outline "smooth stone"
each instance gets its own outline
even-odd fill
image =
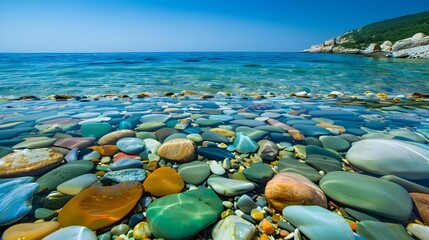
[[[142,213],[136,213],[131,216],[129,221],[128,224],[131,228],[134,228],[138,223],[142,222],[145,218],[144,214]]]
[[[384,175],[386,176],[382,176],[381,178],[398,184],[405,188],[408,192],[410,192],[429,193],[429,188],[418,184],[399,177],[392,175]]]
[[[146,148],[146,149],[150,150],[151,153],[156,154],[157,154],[159,149],[162,144],[158,141],[157,140],[148,138],[143,140],[145,144]]]
[[[119,150],[116,145],[105,145],[101,146],[93,146],[88,148],[98,152],[101,156],[112,156],[118,152]]]
[[[322,175],[316,170],[305,163],[300,161],[296,159],[288,158],[282,158],[277,164],[278,173],[279,172],[290,172],[300,174],[312,181],[312,182],[317,183],[321,179]]]
[[[92,137],[96,139],[98,139],[112,131],[112,127],[110,124],[106,123],[86,123],[81,126],[81,133],[83,137]]]
[[[252,127],[264,126],[266,125],[265,122],[261,121],[254,120],[248,119],[237,119],[239,120],[235,120],[228,122],[231,124],[235,124],[243,126]]]
[[[312,239],[328,240],[337,239],[342,239],[344,240],[348,239],[353,240],[355,239],[353,231],[348,223],[341,217],[334,213],[323,208],[319,206],[288,206],[281,211],[286,220],[299,229],[307,238]]]
[[[348,208],[344,208],[344,209],[348,215],[355,219],[359,221],[369,220],[376,221],[380,221],[379,219],[372,215],[370,215],[366,213],[361,212],[354,209]]]
[[[177,139],[186,139],[187,137],[187,135],[182,133],[176,133],[169,135],[163,142],[165,143],[172,140]]]
[[[350,207],[396,220],[407,220],[410,216],[412,209],[412,201],[407,191],[399,185],[386,180],[365,175],[353,173],[336,171],[338,172],[331,172],[322,177],[319,184],[322,190],[332,199],[340,203]],[[395,212],[391,210],[395,208]]]
[[[135,128],[136,131],[155,131],[159,129],[163,128],[167,126],[165,123],[161,122],[144,122]]]
[[[208,185],[217,193],[224,196],[234,196],[246,193],[247,192],[251,191],[255,188],[255,184],[245,181],[239,180],[220,177],[212,177],[214,178],[209,178],[207,181]]]
[[[355,116],[356,114],[352,112],[344,110],[316,110],[312,111],[308,112],[310,113],[307,113],[313,117],[321,117],[330,118],[333,116]]]
[[[41,239],[54,232],[61,228],[58,222],[53,221],[51,222],[29,223],[22,223],[16,224],[6,229],[2,236],[2,240],[20,240]]]
[[[158,141],[162,143],[166,141],[164,140],[171,135],[172,135],[179,132],[177,130],[173,128],[165,127],[166,128],[162,128],[156,131],[155,134],[157,138]]]
[[[367,133],[367,132],[359,128],[347,128],[346,131],[346,133],[352,134],[357,136],[361,136]]]
[[[127,138],[123,138],[117,141],[116,146],[117,146],[119,150],[128,154],[135,154],[141,152],[145,148],[145,144],[144,141],[138,138],[132,137],[125,137]]]
[[[202,156],[210,160],[219,160],[223,161],[225,158],[232,159],[234,158],[234,155],[230,152],[224,149],[219,148],[207,147],[201,147],[197,149],[197,153]]]
[[[94,164],[90,161],[79,160],[81,161],[75,161],[64,164],[58,167],[43,175],[35,181],[40,185],[40,190],[47,188],[48,192],[54,190],[61,184],[69,180],[84,174],[88,173],[94,168]]]
[[[264,183],[268,181],[273,178],[274,174],[272,168],[267,165],[263,163],[257,163],[253,164],[250,164],[250,166],[242,171],[245,177],[250,180],[255,182]]]
[[[390,223],[386,223],[378,221],[365,220],[360,222],[357,226],[356,233],[368,240],[411,240],[414,239],[410,237],[403,226],[399,224]]]
[[[221,175],[225,174],[225,170],[222,165],[222,164],[216,161],[212,161],[210,164],[210,169],[212,173],[217,175]]]
[[[140,222],[134,227],[133,231],[133,235],[134,239],[144,239],[149,238],[152,234],[150,230],[149,225],[147,222]]]
[[[148,192],[155,196],[159,197],[172,194],[181,192],[185,185],[184,181],[180,175],[174,170],[169,167],[162,167],[157,169],[148,176],[143,185],[146,192]]]
[[[65,156],[64,158],[65,162],[77,161],[78,160],[78,156],[79,150],[78,148],[72,148]]]
[[[219,143],[224,143],[229,144],[230,142],[230,140],[224,136],[216,133],[215,132],[207,131],[209,132],[205,132],[201,135],[203,139],[203,140],[208,141]]]
[[[74,196],[68,195],[64,195],[66,196],[61,196],[57,198],[50,198],[52,199],[47,198],[43,203],[43,207],[46,208],[53,210],[56,210],[62,208],[67,202],[71,200]]]
[[[266,137],[269,133],[268,131],[258,130],[258,129],[242,126],[238,127],[236,129],[237,134],[239,132],[245,133],[244,134],[252,139],[252,140],[257,141],[258,141]]]
[[[53,210],[45,208],[37,208],[34,213],[36,219],[40,219],[49,220],[56,216],[57,214],[58,213]]]
[[[97,117],[102,113],[96,112],[83,112],[85,113],[81,113],[70,116],[73,118],[88,119]]]
[[[273,161],[277,157],[279,150],[276,144],[273,142],[269,140],[261,140],[258,142],[259,148],[257,153],[263,160],[268,161]]]
[[[217,126],[223,123],[223,121],[221,120],[207,119],[203,118],[199,118],[194,121],[194,122],[200,126],[203,127],[213,126],[211,127]]]
[[[67,181],[61,184],[57,187],[57,190],[66,194],[71,195],[75,195],[94,184],[98,179],[96,175],[91,173],[89,173],[74,178]]]
[[[70,149],[76,148],[81,149],[88,148],[86,147],[92,146],[96,139],[91,137],[92,138],[71,137],[73,138],[68,138],[58,139],[53,145],[57,147],[60,147]]]
[[[98,239],[94,232],[93,232],[89,229],[85,227],[79,226],[69,226],[56,231],[43,238],[42,240],[56,240],[60,239],[75,240],[98,240]]]
[[[38,149],[31,149],[17,150],[1,158],[0,159],[0,178],[11,177],[26,176],[36,176],[41,174],[59,165],[63,159],[63,154],[60,152],[52,149],[44,148]]]
[[[112,171],[134,168],[143,168],[143,164],[140,160],[134,159],[122,159],[119,161],[117,161],[113,163],[109,166]]]
[[[205,181],[209,176],[211,172],[210,168],[206,163],[198,161],[192,161],[194,162],[185,163],[180,165],[178,169],[179,174],[187,184],[191,184],[198,185]]]
[[[182,162],[186,162],[194,159],[195,155],[195,152],[196,144],[192,141],[188,139],[175,139],[164,143],[159,147],[158,152],[157,154],[162,158],[173,161]]]
[[[44,137],[30,137],[28,138],[24,138],[24,141],[13,146],[12,148],[15,149],[20,149],[25,148],[32,149],[39,148],[43,148],[52,146],[53,143],[57,141],[57,139],[56,138]]]
[[[383,122],[379,121],[368,121],[370,122],[365,122],[364,125],[366,127],[377,130],[384,130],[386,126],[387,125]]]
[[[393,129],[389,131],[388,134],[397,137],[402,137],[413,141],[414,142],[425,144],[427,141],[419,135],[414,132],[411,131],[406,129]]]
[[[151,122],[160,122],[164,123],[171,119],[171,116],[166,114],[149,114],[141,117],[140,120],[142,123]]]
[[[429,223],[429,194],[423,193],[410,193],[410,195],[416,207],[418,214],[419,212],[420,217],[427,226]]]
[[[240,132],[237,132],[236,135],[233,145],[238,153],[252,153],[257,151],[259,147],[257,143],[247,136]]]
[[[307,137],[304,139],[304,143],[307,145],[313,145],[321,147],[323,147],[322,144],[318,138],[314,137]]]
[[[238,208],[244,212],[244,213],[249,214],[250,214],[252,210],[257,208],[258,207],[254,201],[249,196],[244,194],[238,199],[237,204]]]
[[[324,128],[310,125],[304,125],[296,124],[298,125],[294,125],[294,128],[298,130],[307,137],[311,136],[314,137],[318,137],[324,135],[331,135],[331,132],[328,130]]]
[[[32,207],[32,202],[33,196],[39,188],[38,184],[33,182],[35,178],[29,177],[22,177],[18,178],[0,179],[0,226],[8,225],[17,221],[21,219],[31,211]]]
[[[333,171],[341,171],[342,167],[342,161],[341,157],[337,154],[333,152],[323,148],[316,146],[309,145],[305,147],[306,155],[305,162],[309,165],[317,170],[325,172],[325,173]]]
[[[134,116],[120,122],[118,126],[118,130],[129,129],[134,129],[140,120],[138,116],[134,117]]]
[[[412,223],[408,225],[406,229],[409,233],[410,232],[419,239],[422,240],[429,240],[429,228],[428,226],[424,226],[419,224]]]
[[[173,239],[188,239],[195,235],[202,230],[219,219],[221,213],[224,209],[222,202],[216,194],[211,189],[198,189],[178,194],[169,195],[158,199],[148,206],[146,214],[151,231],[156,238]]]
[[[84,160],[90,160],[88,161],[96,160],[100,159],[101,155],[98,151],[93,151],[89,152],[89,153],[82,156],[81,159]]]
[[[197,134],[189,134],[185,136],[187,137],[186,138],[190,140],[195,142],[197,144],[201,144],[203,141],[203,139],[201,135]]]
[[[370,132],[372,133],[368,133],[361,136],[361,138],[366,139],[391,139],[395,138],[391,135],[386,134],[381,132]]]
[[[284,133],[286,132],[286,130],[280,127],[276,126],[270,126],[266,125],[268,126],[259,126],[252,129],[255,129],[267,132],[270,133],[268,132]],[[250,135],[247,136],[251,137]]]
[[[142,184],[134,181],[128,181],[111,186],[93,186],[79,193],[63,207],[59,214],[58,219],[61,226],[64,227],[75,225],[85,226],[93,230],[97,230],[108,226],[118,221],[128,214],[133,209],[143,192]]]
[[[230,121],[234,119],[232,116],[228,115],[210,115],[209,119],[214,120],[220,120],[224,122],[226,122]]]
[[[270,206],[279,211],[288,206],[293,205],[318,205],[322,207],[327,208],[327,200],[322,190],[316,185],[308,179],[303,176],[299,174],[286,172],[282,172],[277,174],[274,178],[267,183],[265,190],[265,197],[270,205]]]
[[[255,226],[247,221],[235,215],[231,215],[220,221],[213,227],[212,232],[212,236],[213,240],[237,239],[246,240],[250,240],[254,237],[256,230]]]
[[[157,140],[157,136],[154,133],[150,132],[136,132],[136,137],[143,140],[150,139],[152,139]]]
[[[332,149],[338,151],[342,152],[347,150],[350,146],[350,143],[344,139],[340,137],[336,136],[320,136],[319,139],[321,142],[324,148]]]
[[[415,143],[384,139],[367,139],[354,143],[347,153],[346,157],[349,162],[354,166],[369,172],[381,175],[394,175],[403,178],[413,180],[427,179],[429,175],[429,146]]]
[[[146,170],[139,168],[128,168],[130,169],[126,169],[108,172],[103,177],[119,183],[130,181],[133,181],[142,182],[145,180],[146,176]]]
[[[98,140],[98,144],[101,145],[114,145],[118,142],[117,141],[123,138],[129,137],[133,137],[135,136],[135,132],[133,130],[129,130],[128,129],[124,130],[120,130],[112,132],[109,133],[103,136]]]
[[[292,125],[315,125],[319,123],[319,122],[313,120],[301,119],[294,119],[292,120],[288,120],[286,123],[286,124],[294,126]]]
[[[111,234],[116,235],[126,234],[130,228],[128,225],[124,224],[120,224],[115,226],[110,230],[111,232]]]

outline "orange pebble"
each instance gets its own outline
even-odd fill
[[[140,159],[139,155],[132,155],[126,154],[122,152],[121,152],[116,155],[115,156],[113,160],[113,162],[116,162],[123,159],[129,158],[136,159]]]
[[[261,232],[266,234],[271,235],[275,233],[276,229],[275,225],[274,225],[269,221],[265,218],[259,223],[258,228]]]
[[[260,240],[270,240],[270,239],[267,234],[263,233],[265,234],[263,234],[260,236]]]
[[[92,149],[98,152],[103,156],[112,156],[119,151],[119,150],[116,145],[104,145],[102,146],[95,146],[89,147],[87,148]]]

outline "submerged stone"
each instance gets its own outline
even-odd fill
[[[365,221],[361,221],[358,225],[356,231],[359,235],[367,239],[388,240],[411,240],[414,239],[410,237],[403,226],[399,224],[381,222],[379,221],[373,221],[367,220]]]
[[[149,205],[146,214],[151,231],[154,236],[158,238],[171,239],[188,239],[219,219],[220,215],[224,208],[222,202],[212,190],[208,189],[199,189],[177,194],[169,195],[158,199]]]
[[[157,197],[163,196],[175,193],[179,193],[185,186],[184,182],[180,175],[174,170],[168,167],[162,167],[157,169],[148,176],[143,185],[146,192],[148,192]]]
[[[242,194],[251,191],[255,188],[255,184],[245,181],[239,180],[220,177],[211,177],[213,178],[209,178],[207,182],[210,187],[216,192],[221,195],[228,196],[234,196]]]
[[[142,195],[143,189],[140,183],[133,181],[128,181],[111,186],[93,186],[79,193],[63,207],[58,216],[58,221],[62,227],[77,225],[86,227],[93,230],[97,230],[101,228],[106,227],[118,221],[130,212]]]
[[[330,240],[334,239],[353,240],[355,239],[353,232],[349,224],[341,217],[334,213],[323,208],[319,206],[288,206],[281,211],[286,220],[299,229],[303,234],[310,239]]]
[[[412,201],[407,191],[401,186],[386,180],[360,174],[336,171],[337,172],[330,172],[321,179],[319,184],[322,190],[332,199],[347,206],[395,220],[407,220],[410,216],[412,209]]]
[[[429,175],[429,146],[421,144],[387,139],[367,139],[354,143],[347,153],[346,157],[350,163],[354,166],[369,172],[381,175],[395,175],[407,179],[414,180],[427,179]]]

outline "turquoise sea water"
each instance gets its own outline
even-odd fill
[[[190,90],[205,93],[229,92],[239,94],[254,92],[265,93],[269,91],[276,93],[287,93],[305,90],[314,93],[328,93],[334,90],[355,94],[360,94],[367,90],[375,92],[398,93],[429,92],[429,62],[423,60],[373,58],[355,55],[318,54],[294,53],[199,53],[134,53],[60,54],[0,54],[0,96],[5,97],[29,95],[42,96],[53,94],[89,95],[110,93],[115,94],[134,94],[145,91],[160,93],[168,91],[178,92],[182,90]]]

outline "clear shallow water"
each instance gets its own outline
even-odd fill
[[[355,55],[288,53],[118,53],[80,54],[0,54],[0,96],[5,97],[29,95],[44,96],[52,94],[88,95],[97,94],[134,94],[145,91],[161,93],[168,91],[178,92],[184,90],[190,90],[204,93],[229,92],[239,94],[254,92],[262,92],[287,93],[305,90],[315,93],[328,93],[334,90],[355,94],[370,90],[375,92],[398,93],[429,92],[429,61],[421,60],[372,58]]]

